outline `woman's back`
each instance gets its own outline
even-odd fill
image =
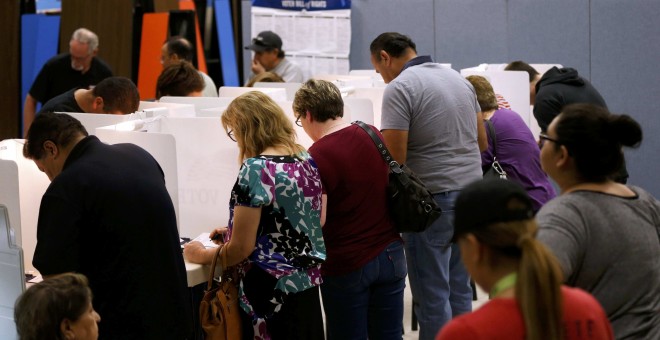
[[[435,340],[464,339],[525,339],[525,328],[522,316],[516,300],[512,298],[497,298],[490,301],[480,308],[472,313],[457,317],[444,327],[438,335]],[[565,340],[582,339],[613,339],[613,335],[606,316],[602,308],[592,296],[579,289],[571,288],[563,286],[561,290],[563,299],[563,323]]]
[[[642,189],[631,187],[638,197],[625,198],[593,191],[576,191],[563,195],[548,203],[537,216],[540,227],[538,238],[552,250],[559,260],[568,284],[589,291],[602,304],[618,338],[660,338],[660,228],[660,203]]]
[[[386,191],[389,170],[368,134],[355,124],[325,136],[316,142],[309,151],[319,168],[324,190],[328,197],[328,209],[326,223],[322,229],[329,257],[322,267],[323,274],[336,275],[349,272],[360,267],[378,255],[389,243],[400,238],[393,225],[388,214]]]
[[[500,109],[495,111],[490,121],[493,125],[496,135],[497,151],[497,159],[507,173],[509,179],[516,181],[525,188],[533,202],[535,211],[539,210],[542,205],[556,196],[555,192],[547,176],[541,167],[539,156],[540,151],[533,135],[522,119],[516,112],[506,109]],[[481,154],[483,168],[489,167],[493,161],[493,146],[490,137],[488,149]],[[491,137],[487,127],[487,134]]]

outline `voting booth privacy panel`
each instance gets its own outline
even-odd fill
[[[24,265],[26,271],[34,271],[32,260],[36,244],[36,233],[39,210],[41,199],[50,183],[46,175],[38,169],[34,162],[23,157],[22,152],[24,141],[19,139],[12,139],[0,141],[0,158],[2,166],[0,170],[0,204],[7,206],[15,237],[16,244],[24,250]]]
[[[16,329],[13,316],[15,301],[25,289],[22,250],[17,245],[13,237],[13,232],[11,228],[8,211],[4,205],[0,204],[0,336],[4,339],[11,339],[16,338]],[[3,161],[0,161],[1,168]]]

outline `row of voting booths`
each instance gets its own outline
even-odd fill
[[[220,87],[218,97],[162,97],[159,102],[142,101],[137,112],[127,115],[114,115],[75,113],[70,114],[80,120],[90,134],[95,135],[104,143],[132,143],[140,146],[152,154],[165,173],[166,185],[175,207],[180,236],[193,238],[216,227],[227,225],[229,216],[228,207],[229,196],[240,167],[237,144],[228,137],[218,118],[234,98],[248,91],[261,91],[276,101],[293,123],[296,118],[292,108],[292,101],[300,83],[257,83],[254,88],[236,87]],[[36,228],[41,197],[50,183],[47,176],[38,170],[35,163],[22,157],[23,139],[11,139],[0,142],[0,257],[0,334],[5,334],[5,329],[13,329],[13,305],[16,298],[25,288],[24,272],[38,274],[31,264],[36,244]],[[385,86],[379,74],[372,70],[356,70],[347,75],[320,75],[313,77],[333,82],[340,88],[344,102],[344,118],[349,121],[360,120],[380,128],[381,106]],[[529,83],[527,73],[503,71],[494,64],[461,70],[462,75],[478,74],[488,78],[497,93],[506,98],[513,110],[519,113],[533,132],[535,128],[529,104]],[[189,286],[193,287],[206,281],[209,267],[187,264]],[[299,143],[308,149],[313,143],[301,127],[293,124]],[[552,66],[533,65],[540,70],[545,70]]]

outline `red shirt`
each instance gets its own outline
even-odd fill
[[[400,237],[391,221],[387,208],[386,190],[389,170],[369,135],[357,125],[353,125],[325,136],[313,144],[309,151],[318,167],[322,182],[324,193],[328,196],[326,222],[322,229],[328,257],[322,267],[322,275],[342,275],[358,269],[373,259],[384,250],[386,246]],[[372,127],[373,130],[380,134],[376,128]]]
[[[457,317],[442,328],[436,337],[436,340],[459,339],[525,339],[525,328],[521,313],[515,299],[505,298],[497,298],[490,301],[474,312]],[[579,289],[562,286],[563,304],[564,315],[563,319],[564,335],[564,340],[615,339],[610,324],[604,311],[596,299],[589,294]]]

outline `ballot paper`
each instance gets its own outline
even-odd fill
[[[203,244],[205,248],[215,248],[219,246],[212,241],[211,241],[210,237],[210,233],[202,233],[194,239],[191,241],[197,241]]]

